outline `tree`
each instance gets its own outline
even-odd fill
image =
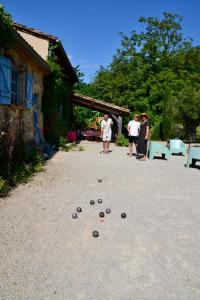
[[[101,67],[97,73],[91,85],[98,97],[106,101],[129,107],[131,111],[136,112],[146,111],[150,114],[152,125],[160,124],[159,135],[163,138],[174,136],[173,127],[174,118],[168,116],[172,109],[171,103],[177,96],[179,91],[180,85],[176,83],[186,66],[184,59],[186,60],[185,56],[192,48],[191,43],[191,39],[185,40],[183,36],[181,23],[183,18],[175,14],[167,13],[163,13],[163,17],[161,20],[153,17],[146,18],[142,17],[139,20],[144,29],[138,33],[134,30],[128,35],[122,34],[121,47],[117,50],[110,65],[107,68]],[[193,59],[190,54],[187,60],[194,60],[195,53]]]
[[[178,95],[178,97],[174,103],[175,106],[176,104],[177,110],[177,118],[183,124],[185,133],[187,138],[191,141],[195,141],[196,137],[196,129],[200,123],[200,86],[191,85],[191,83],[188,79],[188,81],[184,82],[184,86],[183,88]]]
[[[177,77],[176,80],[176,94],[172,103],[171,101],[171,106],[173,106],[174,118],[183,125],[184,129],[187,139],[195,141],[196,135],[196,129],[200,123],[200,46],[196,47],[192,47],[186,51],[183,51],[178,54],[176,70]]]
[[[0,5],[0,43],[0,48],[7,48],[11,46],[15,39],[15,32],[12,23],[12,18],[10,14],[6,12],[5,11],[3,5]]]
[[[90,124],[95,122],[97,118],[101,115],[99,112],[83,107],[79,106],[80,105],[75,105],[74,108],[74,117],[75,125],[77,129],[82,129],[88,127]],[[93,97],[95,96],[95,93],[93,87],[89,84],[85,83],[83,79],[84,75],[80,70],[78,65],[75,69],[78,78],[78,82],[75,85],[75,92],[76,92],[83,95]]]

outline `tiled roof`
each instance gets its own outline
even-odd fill
[[[39,36],[46,39],[50,41],[59,41],[59,40],[56,36],[45,33],[33,28],[28,27],[24,25],[20,24],[14,22],[13,24],[16,30],[25,31],[23,32],[28,32],[36,36]]]

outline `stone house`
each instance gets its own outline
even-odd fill
[[[32,143],[34,139],[35,128],[34,127],[34,116],[33,109],[37,110],[37,125],[42,132],[43,126],[43,119],[41,110],[43,89],[44,89],[43,83],[44,77],[48,76],[50,70],[46,61],[34,50],[32,46],[25,41],[22,36],[16,32],[16,39],[10,50],[0,49],[0,134],[1,132],[0,139],[2,140],[4,135],[4,140],[9,152],[8,158],[12,156],[13,151],[16,145],[23,141],[26,144]]]
[[[48,56],[53,53],[57,57],[57,62],[60,66],[64,75],[65,85],[67,87],[69,94],[67,98],[60,99],[59,104],[59,108],[61,120],[63,121],[68,128],[70,128],[72,123],[73,117],[73,102],[72,98],[73,92],[73,88],[78,79],[75,71],[66,53],[60,40],[56,36],[50,35],[35,29],[26,27],[26,26],[20,24],[14,23],[14,26],[17,31],[34,49],[44,60],[47,60]],[[44,131],[46,132],[47,127]]]
[[[64,74],[71,86],[70,93],[73,89],[73,86],[77,80],[77,76],[61,43],[55,36],[49,35],[22,25],[14,23],[16,34],[16,39],[10,50],[0,49],[0,149],[3,139],[9,147],[10,158],[14,149],[21,139],[26,144],[37,142],[41,143],[44,121],[42,111],[42,102],[44,90],[44,79],[48,77],[51,72],[47,62],[47,58],[51,49],[51,45],[56,46],[54,51],[57,57],[57,60],[61,67]],[[73,103],[70,99],[70,113],[73,114]]]
[[[77,76],[65,51],[63,47],[61,42],[56,36],[48,34],[32,28],[27,27],[23,25],[14,22],[14,26],[17,31],[35,50],[44,60],[47,60],[49,53],[50,50],[51,52],[51,45],[56,46],[55,49],[55,53],[58,59],[58,62],[62,68],[64,73],[70,78],[72,84],[74,84],[77,80]]]

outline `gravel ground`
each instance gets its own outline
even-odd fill
[[[153,161],[141,162],[127,156],[127,149],[112,146],[113,152],[108,155],[100,154],[101,145],[95,142],[83,142],[84,152],[59,152],[48,162],[44,172],[36,175],[31,182],[14,190],[8,198],[0,200],[0,299],[27,300],[59,299],[68,300],[85,299],[90,300],[166,300],[186,300],[200,299],[200,169],[184,169],[185,157],[173,156],[169,162],[158,159]],[[100,222],[98,213],[108,207],[112,209],[112,213],[106,216],[104,222]],[[75,221],[71,216],[77,206],[81,206],[83,211]],[[91,199],[97,200],[103,198],[103,204],[88,205]],[[99,238],[92,238],[93,229],[99,231]],[[122,211],[127,213],[127,219],[119,218]],[[103,178],[102,184],[98,182],[98,178]]]

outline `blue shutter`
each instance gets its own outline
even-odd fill
[[[33,107],[33,81],[32,74],[30,73],[26,73],[26,107],[30,109]]]
[[[8,59],[2,56],[0,56],[0,103],[9,105],[10,103],[11,105],[11,61]]]

